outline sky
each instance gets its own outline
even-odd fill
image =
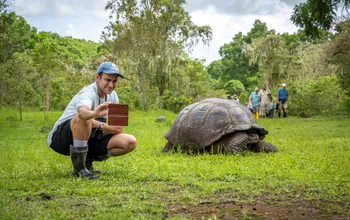
[[[273,29],[278,33],[282,33],[287,32],[291,34],[296,32],[298,28],[289,20],[292,13],[294,6],[307,0],[186,0],[185,10],[190,14],[193,23],[200,25],[209,25],[213,33],[213,38],[209,46],[199,43],[190,54],[190,58],[205,59],[205,64],[207,65],[216,60],[221,59],[219,52],[220,47],[231,42],[233,37],[240,32],[246,34],[253,26],[254,21],[257,19],[267,24],[268,29]],[[100,35],[109,22],[109,12],[104,10],[106,4],[109,0],[12,0],[12,8],[18,15],[23,16],[32,27],[36,27],[40,31],[48,31],[53,33],[57,33],[62,36],[71,36],[75,38],[82,38],[87,40],[100,41]]]

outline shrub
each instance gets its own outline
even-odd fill
[[[171,111],[175,113],[176,113],[180,112],[183,108],[192,103],[193,103],[193,99],[191,98],[186,97],[183,95],[177,96],[172,93],[174,92],[168,91],[167,90],[162,98],[162,102],[161,100],[162,106],[163,108]]]

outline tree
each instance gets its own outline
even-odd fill
[[[30,47],[31,40],[30,40],[33,34],[36,30],[31,28],[30,26],[23,17],[17,15],[13,12],[8,13],[5,11],[0,13],[0,63],[4,63],[9,59],[11,59],[12,54],[18,52],[22,52],[26,49]]]
[[[249,60],[244,50],[245,45],[249,44],[255,39],[268,36],[274,34],[275,30],[268,30],[266,23],[264,23],[259,20],[255,20],[253,27],[245,36],[240,32],[234,36],[233,41],[220,47],[220,54],[222,58],[222,66],[225,67],[221,69],[222,73],[219,80],[220,80],[222,88],[229,81],[233,79],[238,80],[243,84],[245,88],[250,89],[254,88],[257,85],[252,85],[250,80],[247,79],[254,77],[259,77],[259,68],[257,64],[250,65]]]
[[[306,35],[314,39],[322,37],[325,32],[323,30],[329,30],[333,27],[336,22],[338,9],[339,7],[343,6],[342,12],[346,11],[347,13],[350,6],[350,0],[307,0],[307,2],[299,4],[294,7],[293,12],[291,19],[295,25],[300,26],[298,27],[304,28]]]
[[[32,51],[32,56],[35,63],[35,67],[39,74],[38,80],[42,81],[41,86],[40,85],[43,99],[44,115],[45,119],[48,119],[48,112],[50,108],[51,91],[52,83],[53,78],[58,77],[61,69],[62,69],[62,62],[59,58],[59,50],[58,45],[48,34],[44,32],[38,34],[42,36],[40,42],[36,43]]]
[[[0,0],[0,13],[1,13],[7,9],[9,7],[10,1],[8,0]]]
[[[116,20],[109,25],[103,35],[106,40],[106,45],[112,49],[119,59],[119,61],[127,65],[126,70],[129,74],[130,79],[136,82],[136,89],[140,94],[143,108],[146,109],[148,105],[147,96],[147,91],[152,90],[153,86],[157,88],[159,96],[162,96],[171,78],[175,66],[178,65],[184,48],[191,48],[201,40],[205,43],[209,42],[211,38],[211,30],[209,26],[198,26],[193,24],[189,15],[184,9],[185,0],[175,0],[153,1],[143,0],[139,1],[135,0],[113,0],[108,2],[106,9],[111,10],[111,14],[116,16]]]
[[[22,121],[22,114],[24,106],[35,106],[40,99],[38,97],[38,93],[35,88],[35,82],[38,78],[33,63],[32,59],[25,53],[15,53],[12,58],[8,60],[5,64],[0,64],[0,70],[1,74],[0,77],[2,84],[2,90],[4,93],[4,100],[9,106],[14,106],[18,109],[20,117],[20,121]]]
[[[236,80],[231,80],[229,81],[224,85],[224,90],[225,88],[228,93],[228,94],[232,95],[235,94],[239,96],[239,95],[245,91],[245,89],[243,85],[240,81]]]
[[[218,80],[221,74],[222,76],[223,72],[223,68],[224,68],[221,60],[217,60],[212,62],[208,65],[207,69],[206,67],[208,73],[213,79]]]
[[[350,19],[347,20],[340,23],[336,26],[337,34],[335,38],[329,45],[328,51],[330,55],[329,58],[329,62],[338,66],[337,76],[341,87],[346,92],[347,96],[350,96],[350,61],[349,63],[350,57],[350,34],[349,36],[350,28]]]

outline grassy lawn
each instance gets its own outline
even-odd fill
[[[292,117],[284,119],[259,119],[258,123],[270,131],[265,140],[269,141],[279,148],[279,152],[274,154],[252,153],[241,155],[186,155],[178,153],[162,153],[161,151],[166,142],[163,135],[170,127],[176,115],[167,111],[131,112],[129,124],[123,131],[137,136],[138,146],[134,152],[99,163],[93,164],[103,172],[99,180],[87,180],[71,176],[72,166],[69,157],[59,155],[47,147],[46,140],[48,131],[45,127],[51,127],[62,112],[51,112],[46,122],[43,112],[25,112],[23,122],[18,121],[17,111],[7,109],[0,109],[0,193],[0,219],[185,219],[186,215],[172,215],[171,207],[182,205],[218,204],[233,201],[237,204],[246,204],[262,200],[266,204],[286,204],[293,202],[308,202],[324,212],[350,216],[350,116],[317,117],[304,119]],[[162,123],[156,122],[156,118],[163,115],[168,119]]]

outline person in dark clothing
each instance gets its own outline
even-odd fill
[[[288,104],[287,106],[289,96],[288,95],[288,90],[286,88],[286,83],[283,83],[282,86],[282,88],[278,90],[277,98],[277,102],[279,105],[279,107],[278,116],[281,117],[281,109],[283,112],[283,116],[284,118],[287,117],[287,110]]]

